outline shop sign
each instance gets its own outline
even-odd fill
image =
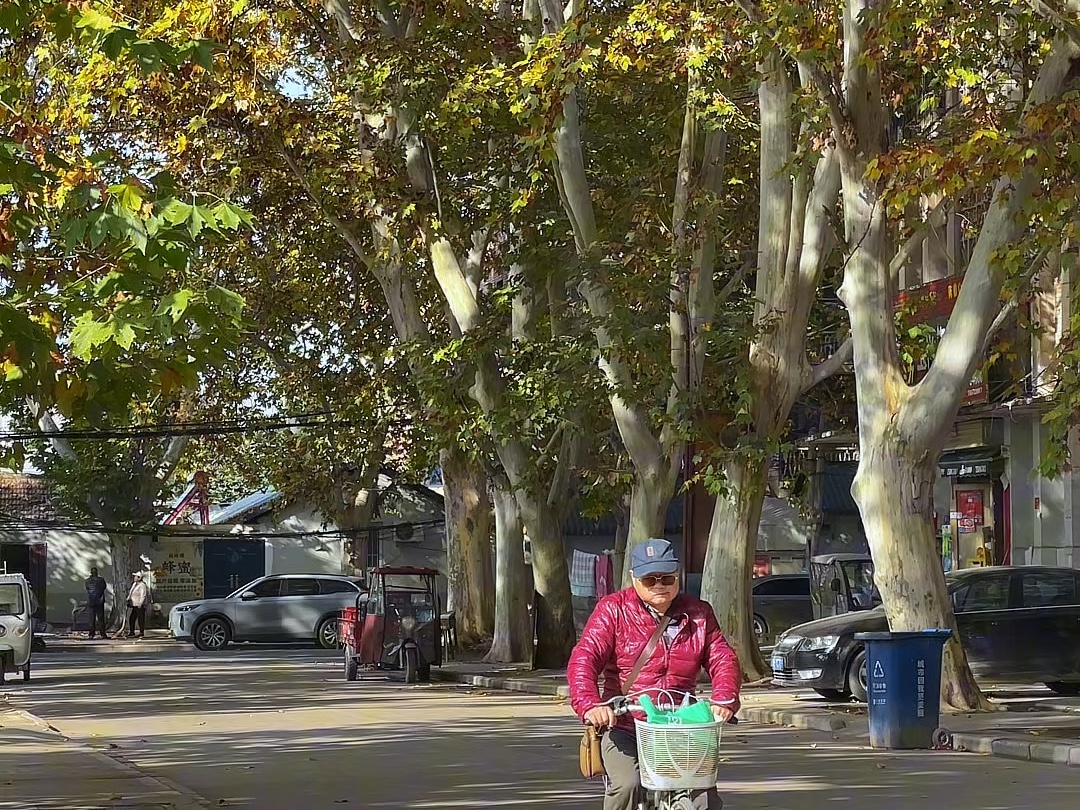
[[[173,604],[186,601],[202,599],[204,595],[204,578],[203,545],[202,541],[181,540],[162,540],[155,544],[150,553],[155,599],[161,603]]]

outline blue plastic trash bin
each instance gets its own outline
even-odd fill
[[[855,634],[855,640],[865,642],[867,653],[866,659],[870,741],[871,748],[892,749],[927,749],[932,747],[933,735],[939,724],[941,667],[944,643],[952,636],[951,630],[931,629],[926,631],[861,633]]]

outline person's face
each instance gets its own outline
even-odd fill
[[[633,578],[633,586],[638,596],[647,604],[659,612],[664,613],[669,607],[679,591],[679,572],[664,574],[651,574]]]

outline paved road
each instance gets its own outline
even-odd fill
[[[507,807],[599,810],[599,785],[582,781],[576,772],[577,726],[563,702],[552,699],[476,691],[448,685],[408,687],[379,676],[348,685],[341,679],[339,660],[331,654],[302,649],[236,651],[218,655],[85,656],[71,653],[41,656],[34,683],[11,689],[12,702],[42,717],[65,734],[121,756],[145,772],[171,780],[207,798],[210,805],[268,810],[329,810],[345,806],[394,809]],[[817,809],[849,801],[866,810],[920,810],[927,802],[953,810],[1074,809],[1080,785],[1080,769],[938,752],[895,754],[868,751],[854,741],[812,733],[742,725],[727,737],[730,749],[722,776],[729,810],[761,808]]]

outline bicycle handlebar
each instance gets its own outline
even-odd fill
[[[615,716],[623,716],[633,711],[643,711],[639,702],[625,696],[618,695],[601,704],[609,706],[613,709]],[[725,722],[731,725],[738,725],[739,721],[734,715]],[[718,705],[707,699],[695,698],[700,702],[706,702],[712,705]],[[685,696],[696,697],[687,693],[680,693]]]

